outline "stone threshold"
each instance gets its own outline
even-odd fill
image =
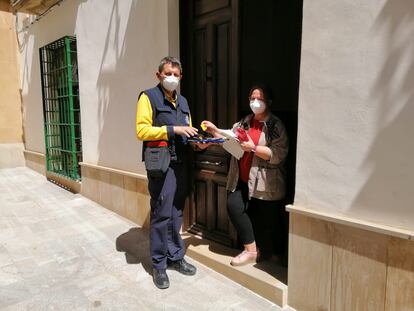
[[[265,261],[240,267],[234,267],[230,265],[231,259],[238,254],[239,251],[199,237],[188,233],[181,234],[187,246],[187,255],[219,273],[247,288],[259,295],[278,305],[283,308],[287,307],[287,287],[286,283],[287,275],[287,268],[278,266],[276,263]]]

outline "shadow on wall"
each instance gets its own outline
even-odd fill
[[[34,16],[29,16],[29,22],[33,22],[26,31],[20,31],[21,25],[19,25],[18,34],[19,51],[22,55],[21,84],[22,91],[21,95],[22,99],[23,132],[25,137],[26,149],[37,151],[45,153],[44,137],[42,96],[40,67],[39,48],[56,40],[67,35],[73,35],[75,32],[76,22],[80,5],[88,0],[78,0],[76,1],[66,1],[54,9],[42,19],[36,22]],[[62,27],[52,27],[60,24],[65,25]]]
[[[413,205],[414,165],[413,161],[414,149],[414,140],[412,136],[414,128],[412,119],[414,115],[414,42],[414,2],[410,0],[389,0],[384,5],[372,29],[373,36],[385,36],[385,61],[370,93],[370,100],[378,106],[378,117],[376,121],[378,128],[378,133],[361,168],[373,171],[354,201],[352,205],[351,213],[360,215],[369,220],[397,227],[414,230],[414,210]]]
[[[40,68],[39,53],[38,49],[32,47],[38,47],[36,36],[32,33],[31,35],[30,30],[18,35],[19,51],[23,57],[23,64],[21,72],[21,90],[22,112],[22,123],[25,149],[32,149],[27,143],[30,138],[30,130],[33,130],[28,123],[31,115],[36,115],[36,111],[35,106],[30,104],[30,98],[36,97],[37,98],[41,98],[41,87],[40,82],[37,87],[32,87],[32,84],[41,79],[40,74]],[[43,115],[39,118],[44,122]],[[43,142],[43,152],[45,147]],[[33,94],[33,92],[37,94],[37,96]],[[30,52],[31,54],[31,60],[30,57]]]
[[[98,109],[99,117],[98,125],[100,130],[98,146],[98,161],[100,165],[120,168],[134,172],[141,163],[141,148],[136,138],[135,129],[135,117],[137,97],[140,91],[138,81],[143,79],[139,76],[140,72],[147,72],[150,65],[146,62],[146,58],[155,52],[150,52],[154,45],[150,40],[141,43],[138,34],[149,30],[145,28],[146,23],[150,21],[142,16],[146,9],[145,2],[134,0],[130,1],[129,15],[125,27],[125,18],[121,16],[121,5],[125,7],[121,0],[114,0],[109,22],[97,85],[99,105]],[[128,166],[128,160],[132,151],[136,160],[133,167]],[[114,152],[114,146],[120,148]],[[156,70],[154,66],[154,80]]]

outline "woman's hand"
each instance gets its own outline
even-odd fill
[[[213,135],[217,133],[218,131],[218,127],[217,129],[216,125],[209,121],[205,120],[201,122],[202,126],[206,127],[204,131]]]
[[[248,141],[242,142],[241,141],[240,145],[245,152],[252,152],[252,151],[255,147],[255,145],[252,140],[250,136],[247,133]]]

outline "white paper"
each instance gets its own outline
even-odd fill
[[[240,143],[236,137],[235,133],[231,130],[229,130],[219,129],[219,134],[225,137],[226,141],[222,144],[223,148],[238,160],[243,156],[244,152],[245,151],[241,148]]]
[[[236,138],[236,134],[230,129],[218,129],[220,135],[224,136],[224,137],[229,139],[233,138]]]

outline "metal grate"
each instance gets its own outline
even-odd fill
[[[40,58],[43,102],[44,122],[46,153],[46,167],[48,171],[76,180],[80,180],[81,176],[80,168],[79,164],[82,160],[79,91],[76,38],[66,36],[45,46],[40,49]]]

